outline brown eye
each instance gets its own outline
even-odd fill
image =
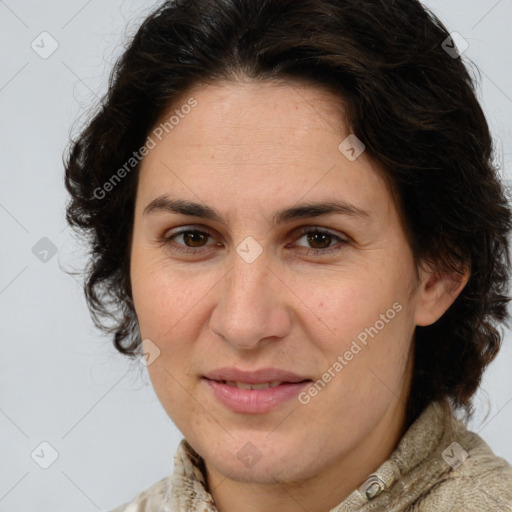
[[[312,248],[318,249],[322,249],[326,248],[330,246],[333,238],[329,233],[319,232],[312,232],[307,235],[307,239]]]
[[[167,246],[177,251],[185,251],[189,253],[195,252],[212,245],[209,241],[212,237],[209,233],[196,229],[184,229],[177,231],[168,233],[164,235],[163,240]]]
[[[198,231],[187,231],[179,234],[183,236],[183,243],[189,247],[202,247],[207,241],[210,236],[206,233]]]
[[[295,244],[297,247],[301,247],[302,252],[308,255],[320,256],[329,254],[339,250],[345,245],[348,244],[348,240],[326,230],[317,228],[305,227],[300,232],[300,237]]]

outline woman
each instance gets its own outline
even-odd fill
[[[92,254],[85,292],[96,323],[113,334],[115,346],[124,355],[143,358],[159,400],[184,437],[175,458],[174,473],[115,511],[200,511],[449,511],[512,510],[512,467],[465,427],[481,376],[500,348],[499,324],[505,321],[510,260],[507,236],[512,226],[512,214],[492,161],[492,140],[471,80],[454,43],[440,21],[415,0],[188,0],[166,3],[146,19],[115,68],[103,106],[71,146],[66,163],[66,185],[71,195],[67,220],[90,239]]]

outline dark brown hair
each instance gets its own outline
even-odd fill
[[[65,161],[65,184],[71,196],[67,209],[67,220],[88,241],[91,250],[85,288],[87,300],[96,325],[112,334],[117,350],[132,356],[140,349],[140,337],[130,289],[130,249],[138,164],[105,192],[105,185],[145,142],[151,129],[172,104],[194,85],[224,80],[297,80],[335,91],[344,102],[346,119],[352,133],[364,142],[369,156],[379,162],[396,200],[416,263],[433,262],[442,271],[460,272],[465,263],[471,270],[470,279],[459,297],[439,321],[429,327],[416,327],[414,372],[408,410],[409,425],[430,402],[446,397],[469,417],[472,412],[472,397],[480,383],[483,372],[501,347],[500,323],[507,321],[508,283],[511,262],[507,237],[512,225],[510,207],[493,162],[493,148],[488,126],[475,94],[474,83],[460,57],[445,51],[449,35],[442,23],[417,0],[190,0],[166,2],[145,20],[112,71],[108,91],[97,113],[70,145]]]

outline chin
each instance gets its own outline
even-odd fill
[[[308,477],[308,473],[315,470],[311,467],[315,459],[308,464],[304,459],[304,454],[301,449],[299,441],[295,444],[276,438],[272,440],[268,436],[268,432],[240,437],[242,439],[231,439],[226,443],[220,443],[216,446],[222,446],[222,450],[215,450],[207,449],[202,455],[210,466],[214,467],[219,472],[238,482],[261,484],[275,484],[283,482],[299,481]],[[293,458],[289,454],[295,454]]]

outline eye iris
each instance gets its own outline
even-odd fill
[[[332,241],[332,237],[329,233],[314,232],[307,235],[308,242],[312,247],[317,249],[329,247]],[[190,247],[202,247],[207,240],[208,234],[196,231],[190,231],[183,233],[183,239],[186,245]]]
[[[183,239],[186,245],[192,247],[199,247],[205,244],[201,244],[203,243],[201,242],[206,241],[208,235],[204,233],[198,232],[194,232],[190,231],[183,234]]]
[[[331,235],[324,233],[315,232],[308,235],[308,243],[312,245],[314,249],[315,248],[324,248],[329,247],[332,239]],[[317,244],[321,244],[321,247],[318,247]]]

